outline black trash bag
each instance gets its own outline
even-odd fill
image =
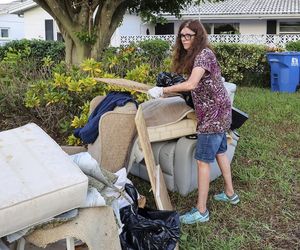
[[[177,74],[166,72],[161,72],[157,75],[156,82],[156,86],[161,87],[166,87],[178,84],[185,81],[185,78],[182,76]],[[186,92],[182,92],[181,94],[187,105],[194,109],[194,105],[192,99],[190,90]]]
[[[121,220],[124,225],[120,238],[121,245],[123,250],[171,250],[175,248],[177,240],[179,239],[180,233],[179,213],[175,211],[167,211],[155,210],[148,208],[138,208],[137,196],[137,192],[134,186],[130,184],[125,184],[125,190],[133,200],[133,204],[120,209]]]
[[[174,85],[182,82],[186,80],[185,79],[183,76],[177,74],[166,72],[161,72],[157,75],[156,82],[156,86],[161,87],[166,87]]]

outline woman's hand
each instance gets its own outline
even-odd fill
[[[155,99],[163,96],[163,87],[154,87],[148,90],[148,94],[153,98],[155,98]]]

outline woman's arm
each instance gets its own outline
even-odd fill
[[[200,67],[194,67],[190,76],[187,81],[172,86],[166,87],[163,88],[163,92],[164,94],[168,93],[177,92],[181,92],[190,91],[194,89],[198,84],[203,76],[206,70]]]

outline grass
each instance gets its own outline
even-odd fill
[[[300,93],[288,94],[271,92],[267,89],[239,87],[235,96],[234,106],[249,114],[249,119],[238,131],[240,137],[232,164],[234,185],[241,198],[241,203],[236,206],[219,203],[212,200],[212,195],[223,189],[223,179],[219,178],[211,183],[208,204],[210,212],[210,221],[204,224],[188,225],[181,225],[180,249],[300,249],[300,194],[299,189],[300,171]],[[196,203],[197,195],[196,191],[183,198],[177,193],[170,193],[172,203],[177,211],[182,212],[187,210]],[[139,191],[147,196],[149,206],[154,206],[152,194],[147,193],[150,188],[149,184],[136,178],[132,178]]]

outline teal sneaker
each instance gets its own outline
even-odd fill
[[[209,219],[209,212],[207,209],[206,212],[203,214],[201,214],[197,208],[192,208],[192,210],[181,216],[180,217],[180,222],[184,224],[193,224],[199,222],[204,223],[202,222],[207,222]]]
[[[226,195],[224,191],[222,193],[215,195],[214,194],[214,199],[218,201],[228,202],[235,205],[239,203],[240,201],[239,196],[235,193],[231,196],[230,197]]]

